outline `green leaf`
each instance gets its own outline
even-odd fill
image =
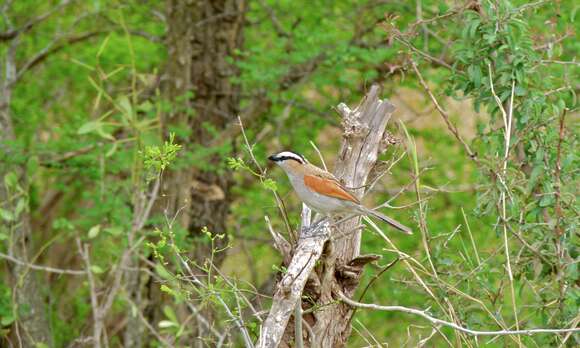
[[[105,271],[102,268],[96,265],[92,265],[91,268],[90,267],[92,273],[97,274],[101,274]]]
[[[8,172],[4,177],[4,181],[5,185],[9,188],[14,188],[17,186],[18,180],[17,175],[13,172]]]
[[[101,56],[105,49],[111,37],[111,34],[109,34],[103,41],[99,48],[99,49],[96,56],[99,57]]]
[[[104,229],[104,232],[106,232],[112,235],[113,236],[119,236],[123,233],[123,229],[121,227],[115,226],[111,226],[113,227],[108,227]]]
[[[0,218],[1,218],[5,221],[9,222],[14,220],[14,214],[10,211],[0,208]]]
[[[269,179],[264,180],[263,184],[264,188],[268,189],[272,191],[277,191],[277,186],[275,181],[271,179],[267,178]]]
[[[540,199],[539,206],[542,207],[546,207],[551,206],[554,202],[554,196],[551,194],[545,194],[544,196],[543,194],[541,201]]]
[[[118,147],[118,143],[114,141],[110,149],[106,152],[105,157],[109,158],[110,157],[116,152]]]
[[[22,198],[18,200],[15,210],[15,217],[17,217],[26,209],[27,205],[27,200],[24,198]]]
[[[88,232],[88,238],[92,239],[98,236],[99,233],[101,228],[100,224],[99,224],[90,228]]]
[[[117,140],[111,135],[112,134],[106,132],[103,128],[98,128],[97,130],[96,128],[96,133],[100,136],[108,140],[115,141]]]
[[[175,323],[174,322],[165,320],[161,320],[158,324],[159,328],[163,328],[176,327],[179,325]]]
[[[84,124],[78,129],[77,134],[82,135],[82,134],[86,134],[91,132],[96,131],[102,128],[102,124],[101,122],[97,120],[98,121],[90,121]]]
[[[8,326],[12,324],[15,320],[15,317],[10,314],[8,315],[2,316],[0,320],[0,325],[4,326]]]
[[[121,96],[118,100],[118,102],[119,106],[125,117],[129,120],[131,120],[133,113],[133,109],[130,101],[128,97],[126,96]]]
[[[172,322],[177,323],[179,322],[177,318],[177,316],[171,307],[166,305],[165,307],[164,305],[162,310],[166,317],[172,321]]]
[[[169,288],[167,285],[163,284],[160,288],[161,291],[169,294],[175,296],[176,294],[173,289]]]
[[[168,271],[167,271],[165,267],[160,264],[155,264],[155,270],[158,275],[162,278],[166,280],[173,280],[174,278],[172,274]]]

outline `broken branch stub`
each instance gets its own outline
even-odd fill
[[[268,316],[261,326],[257,347],[278,347],[283,340],[294,335],[284,335],[297,302],[302,296],[306,282],[311,278],[317,289],[308,289],[309,295],[322,308],[309,314],[315,340],[314,346],[329,347],[343,346],[350,334],[349,315],[353,309],[333,299],[333,289],[339,289],[350,297],[358,285],[358,277],[350,277],[346,285],[340,274],[351,261],[360,255],[360,218],[355,218],[340,224],[329,231],[328,224],[320,227],[314,234],[310,230],[307,236],[301,228],[301,235],[286,272],[276,287],[271,308]],[[370,173],[376,162],[387,123],[395,107],[387,100],[378,99],[380,90],[377,85],[373,85],[359,106],[352,110],[342,102],[337,108],[343,118],[343,138],[334,173],[347,187],[353,188],[356,195],[360,198],[364,195],[364,186]],[[323,251],[330,235],[355,229],[359,230],[335,241],[331,247]],[[317,272],[312,272],[320,258],[322,267],[316,267]],[[302,304],[311,307],[312,303]]]

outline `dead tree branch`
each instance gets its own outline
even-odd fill
[[[315,311],[307,310],[314,319],[313,331],[314,341],[313,347],[339,347],[345,344],[350,332],[349,319],[353,308],[336,301],[333,297],[333,291],[337,289],[352,294],[358,285],[360,274],[366,262],[356,262],[360,249],[360,231],[349,233],[347,237],[327,244],[330,234],[330,223],[319,223],[308,229],[302,227],[299,240],[286,272],[277,286],[273,298],[273,302],[268,317],[261,326],[260,337],[256,347],[277,347],[284,338],[294,336],[284,334],[297,302],[301,300],[303,291],[316,300],[316,304],[325,304],[324,308]],[[337,108],[343,118],[343,139],[334,173],[347,187],[358,187],[356,194],[362,197],[368,176],[376,162],[386,125],[395,107],[388,101],[379,99],[379,86],[373,85],[359,106],[352,110],[344,104],[340,104]],[[360,228],[360,219],[356,218],[340,223],[332,233],[356,230]],[[315,289],[305,289],[306,282],[311,279]],[[321,265],[312,273],[319,261]],[[311,309],[312,304],[302,303]]]
[[[346,297],[343,293],[339,293],[340,299],[346,303],[354,307],[376,310],[402,312],[417,315],[429,321],[436,326],[447,326],[459,331],[475,336],[494,336],[517,335],[530,335],[544,333],[569,333],[580,332],[580,328],[575,327],[562,329],[538,329],[516,330],[484,331],[474,330],[460,326],[454,323],[439,319],[429,315],[426,311],[402,306],[385,306],[374,304],[370,304],[358,302]]]

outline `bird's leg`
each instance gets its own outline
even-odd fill
[[[306,238],[311,238],[320,236],[325,234],[326,233],[314,234],[318,229],[322,227],[328,222],[329,218],[329,217],[324,216],[320,215],[317,215],[315,221],[308,227],[303,229],[303,233],[301,233],[301,239],[303,235],[305,239]]]

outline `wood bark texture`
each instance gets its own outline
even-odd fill
[[[330,233],[303,231],[284,276],[276,286],[271,309],[261,328],[258,347],[291,347],[295,338],[294,325],[288,325],[297,301],[302,298],[302,306],[304,310],[319,307],[303,317],[311,330],[303,330],[305,346],[320,347],[341,347],[345,346],[351,331],[349,318],[352,314],[352,308],[339,301],[338,292],[342,292],[347,296],[352,296],[357,288],[364,265],[376,259],[375,257],[359,256],[361,235],[360,218],[355,218],[331,228]],[[373,85],[359,106],[352,110],[344,104],[339,104],[338,109],[342,116],[343,139],[334,173],[347,187],[358,188],[353,190],[360,199],[364,193],[364,187],[381,151],[385,149],[385,128],[395,108],[388,100],[379,100],[379,86]],[[331,235],[347,234],[333,242],[328,239]]]
[[[12,236],[8,252],[10,256],[23,261],[29,261],[29,255],[34,254],[32,239],[28,203],[23,211],[17,214],[16,209],[18,201],[23,199],[27,202],[28,183],[26,178],[24,166],[17,164],[11,163],[10,157],[15,157],[10,143],[16,140],[13,126],[11,109],[12,89],[17,77],[16,60],[16,50],[19,42],[13,41],[8,47],[2,59],[2,71],[0,75],[0,180],[0,208],[14,213],[14,220],[5,223]],[[11,280],[19,316],[17,322],[18,338],[14,340],[29,348],[41,343],[51,346],[52,342],[42,287],[37,274],[33,272],[26,266],[19,264],[10,264]],[[24,190],[20,192],[13,187],[10,191],[4,183],[5,177],[9,172],[16,175],[18,185]]]
[[[173,110],[164,115],[162,123],[163,133],[167,138],[171,132],[176,133],[176,142],[183,145],[184,149],[198,156],[195,163],[178,164],[178,168],[164,172],[160,195],[155,208],[156,213],[165,215],[169,221],[175,219],[175,227],[186,228],[192,236],[204,236],[200,233],[205,226],[213,234],[225,234],[227,218],[232,198],[230,192],[232,181],[231,171],[223,170],[224,155],[233,151],[233,138],[220,137],[219,148],[215,147],[216,134],[221,134],[234,123],[240,112],[240,86],[232,81],[240,74],[238,68],[231,60],[242,47],[246,0],[218,0],[214,1],[200,0],[185,1],[181,0],[166,0],[166,14],[168,29],[166,43],[168,54],[166,71],[162,79],[163,92],[171,102]],[[201,265],[211,254],[211,247],[205,238],[200,238],[192,250],[192,259]],[[155,298],[161,297],[158,284],[148,279],[148,296],[151,303],[160,303]],[[150,322],[159,322],[159,308],[145,308],[146,316]],[[222,249],[228,243],[227,238],[215,240],[214,247]],[[226,253],[218,253],[212,260],[218,268]],[[212,313],[204,313],[210,320]]]

